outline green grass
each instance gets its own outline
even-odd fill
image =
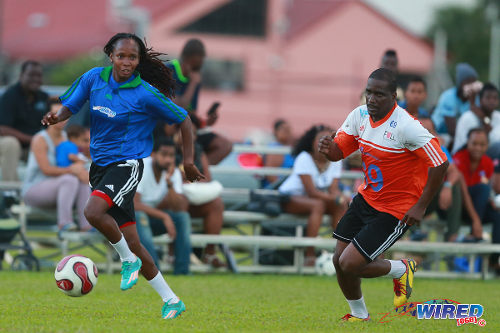
[[[335,278],[310,276],[256,275],[196,275],[184,277],[167,276],[168,282],[186,304],[188,310],[182,317],[167,321],[160,319],[161,301],[146,281],[141,277],[137,286],[125,293],[119,290],[119,275],[100,275],[96,289],[85,297],[71,298],[57,291],[52,272],[37,273],[0,271],[0,332],[162,332],[166,331],[185,332],[235,332],[248,331],[271,332],[279,331],[298,332],[312,331],[367,332],[447,332],[458,331],[500,332],[500,322],[498,318],[500,281],[434,280],[417,279],[412,301],[423,301],[435,298],[450,298],[462,303],[480,303],[486,308],[483,317],[487,323],[485,328],[470,324],[457,328],[455,320],[420,320],[410,317],[401,317],[384,324],[378,322],[384,312],[390,312],[392,301],[392,285],[389,278],[363,280],[364,297],[373,320],[368,323],[341,323],[337,320],[348,311],[348,306],[339,289]]]

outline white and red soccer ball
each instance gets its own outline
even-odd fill
[[[59,290],[70,296],[77,297],[85,295],[91,292],[97,283],[98,272],[96,266],[93,261],[85,256],[75,254],[64,257],[58,264],[54,273],[57,286]]]

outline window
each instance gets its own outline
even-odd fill
[[[241,91],[244,87],[244,63],[239,61],[207,58],[204,63],[202,69],[202,83],[205,88],[230,91]]]
[[[233,0],[227,4],[218,8],[197,20],[178,30],[182,32],[203,33],[208,33],[228,35],[250,36],[259,37],[264,37],[266,32],[267,0]]]

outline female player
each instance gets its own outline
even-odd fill
[[[191,122],[185,110],[177,106],[170,100],[175,84],[170,71],[158,57],[162,54],[146,47],[143,41],[134,34],[118,33],[110,39],[103,49],[113,66],[93,68],[75,81],[72,85],[60,98],[63,106],[56,112],[49,112],[42,120],[43,125],[52,125],[65,120],[78,111],[86,101],[90,99],[91,117],[91,142],[90,149],[92,160],[89,176],[92,193],[85,209],[85,215],[88,221],[107,238],[118,253],[122,262],[122,271],[121,290],[128,290],[137,282],[139,270],[165,302],[162,309],[162,317],[166,319],[175,318],[185,310],[185,305],[170,288],[155,265],[150,255],[140,243],[135,224],[135,215],[133,199],[138,184],[142,177],[143,167],[142,158],[149,156],[152,150],[152,132],[158,119],[171,123],[180,124],[183,141],[185,175],[190,182],[205,178],[193,164],[193,144]]]

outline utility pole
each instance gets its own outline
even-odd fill
[[[498,13],[499,9],[497,5],[492,1],[486,8],[486,15],[487,19],[491,22],[491,33],[490,48],[489,71],[489,81],[499,87],[500,79],[500,19]]]

